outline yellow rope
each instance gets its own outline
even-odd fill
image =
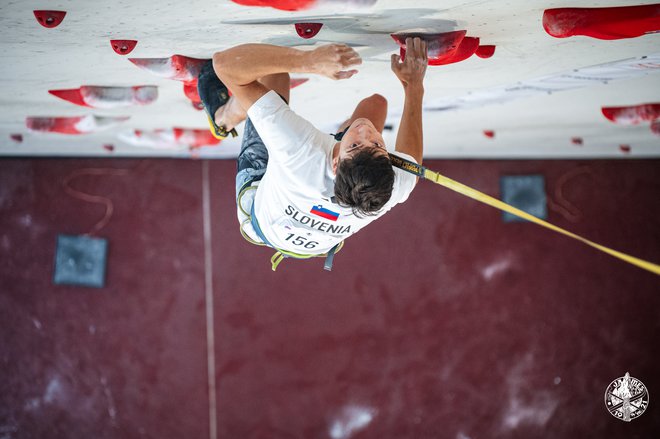
[[[643,260],[635,257],[612,249],[591,241],[554,225],[494,198],[433,171],[420,167],[423,171],[424,178],[471,198],[540,225],[554,231],[582,242],[590,246],[617,258],[651,272],[660,275],[660,265]],[[407,167],[405,161],[402,168],[419,175],[419,171],[414,171],[415,164],[409,163]]]

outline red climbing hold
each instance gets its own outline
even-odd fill
[[[642,122],[653,121],[660,118],[660,103],[650,103],[633,106],[621,107],[602,107],[602,112],[605,117],[616,124],[627,125],[636,125]]]
[[[459,46],[456,50],[436,59],[429,59],[429,65],[435,66],[436,65],[445,65],[460,62],[472,56],[477,50],[479,46],[479,38],[473,37],[464,37]]]
[[[12,140],[18,143],[20,143],[23,141],[23,137],[22,134],[11,134],[10,137]]]
[[[660,136],[660,120],[659,120],[652,122],[650,126],[652,133],[654,133],[656,135]]]
[[[317,1],[315,0],[231,0],[235,3],[247,6],[270,7],[277,9],[288,11],[296,11],[309,8]]]
[[[290,81],[290,89],[292,89],[299,86],[303,84],[309,80],[309,78],[291,78]]]
[[[442,33],[431,34],[413,33],[409,33],[391,34],[391,36],[400,47],[400,58],[405,61],[405,42],[407,37],[419,37],[426,41],[427,45],[429,65],[437,65],[433,63],[455,52],[461,44],[466,34],[465,30]]]
[[[210,146],[219,144],[220,140],[214,137],[208,129],[193,129],[174,127],[173,130],[175,141],[181,144],[187,145],[191,148],[198,148],[204,146]]]
[[[547,33],[553,37],[562,38],[580,35],[605,40],[612,40],[638,37],[650,33],[660,31],[660,4],[598,8],[561,8],[545,10],[543,16],[543,26]]]
[[[54,132],[64,134],[84,134],[98,131],[109,128],[121,122],[128,120],[130,117],[105,117],[90,115],[85,116],[71,117],[26,117],[26,125],[29,130],[41,132]]]
[[[318,34],[321,29],[323,25],[322,23],[295,23],[295,27],[296,31],[301,38],[308,39],[312,38]]]
[[[103,147],[106,151],[111,152],[113,152],[115,148],[114,145],[110,144],[104,144]]]
[[[201,99],[199,96],[197,85],[197,81],[192,81],[183,83],[183,88],[184,94],[192,103],[195,108],[197,108],[197,104],[201,104]],[[203,104],[202,107],[203,109]]]
[[[39,23],[43,26],[47,28],[54,28],[58,26],[63,20],[66,14],[66,11],[58,11],[38,10],[33,11],[34,15]]]
[[[618,146],[621,152],[626,153],[626,154],[631,152],[631,148],[630,145],[626,144],[622,144]]]
[[[79,117],[26,117],[26,125],[29,130],[43,132],[55,132],[65,134],[80,134],[84,132],[84,130],[79,129],[77,125],[85,125],[84,121],[89,117],[86,116]]]
[[[158,88],[154,86],[115,87],[95,86],[81,86],[80,88],[74,89],[48,90],[50,94],[77,105],[94,108],[115,108],[139,105],[146,105],[154,102],[158,96]]]
[[[572,144],[580,146],[583,145],[583,139],[580,137],[572,137],[571,140]]]
[[[475,53],[478,57],[486,59],[491,57],[494,55],[496,47],[495,45],[480,45],[476,51]]]
[[[68,89],[52,90],[48,90],[48,93],[76,105],[90,107],[84,100],[81,93],[80,88],[76,89]]]
[[[194,102],[202,102],[198,92],[197,85],[197,81],[191,81],[189,82],[184,82],[183,86],[183,90],[186,97],[190,100]]]
[[[483,133],[487,138],[494,138],[495,136],[495,132],[492,130],[484,130]]]
[[[110,40],[111,46],[116,53],[120,55],[126,55],[132,52],[132,51],[136,46],[138,42],[137,40]]]
[[[129,58],[130,61],[137,66],[152,73],[157,76],[169,79],[179,80],[185,82],[196,81],[202,66],[208,60],[188,57],[181,55],[174,55],[168,58]]]
[[[204,146],[212,146],[220,143],[220,139],[215,138],[208,129],[195,129],[175,127],[167,129],[157,129],[149,131],[133,130],[129,132],[119,134],[120,139],[134,146],[147,147],[162,149],[178,150],[184,148],[198,148]]]
[[[441,40],[435,39],[428,40],[425,35],[414,35],[410,34],[405,36],[421,36],[429,41],[428,48],[428,64],[432,66],[452,64],[465,60],[474,54],[479,47],[479,38],[465,36],[465,31],[447,33],[455,35],[439,34],[434,35],[442,35]],[[403,45],[393,36],[400,45],[400,58],[405,61],[405,38]]]

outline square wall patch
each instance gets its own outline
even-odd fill
[[[106,259],[108,243],[106,239],[81,236],[58,235],[57,240],[55,263],[54,283],[59,284],[85,286],[100,288],[104,286],[106,266]]]
[[[547,214],[546,195],[544,185],[544,177],[541,175],[519,175],[515,176],[501,176],[500,182],[502,201],[528,213],[542,219],[547,219]],[[507,212],[503,212],[503,222],[522,222],[527,220],[525,220]]]

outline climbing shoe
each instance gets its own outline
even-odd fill
[[[210,130],[213,136],[218,139],[226,139],[230,133],[234,138],[238,135],[235,128],[228,132],[224,126],[218,126],[215,122],[215,114],[217,110],[228,102],[230,96],[227,87],[220,81],[213,68],[212,60],[208,60],[202,67],[199,74],[197,84],[199,96],[206,112],[208,119]]]

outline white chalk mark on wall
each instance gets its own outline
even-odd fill
[[[365,428],[374,418],[376,414],[376,410],[372,408],[368,407],[352,405],[348,405],[341,408],[339,412],[331,422],[329,430],[329,434],[332,439],[348,439],[355,433]]]
[[[528,353],[511,371],[507,379],[508,389],[508,400],[502,416],[502,428],[505,430],[512,430],[517,428],[522,424],[530,424],[535,426],[542,427],[547,423],[554,413],[559,403],[557,399],[553,397],[550,391],[539,388],[533,390],[529,390],[529,381],[526,376],[534,366],[533,357],[533,353]]]
[[[511,258],[501,258],[483,268],[481,271],[482,278],[487,281],[491,280],[495,275],[505,272],[511,267],[512,263]]]

